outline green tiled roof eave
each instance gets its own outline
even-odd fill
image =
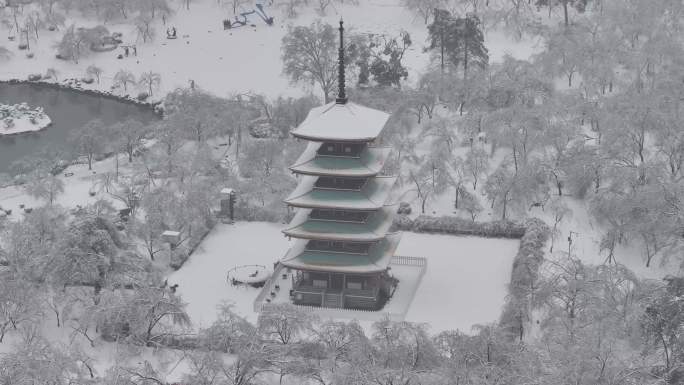
[[[361,210],[377,210],[386,204],[391,192],[393,186],[396,181],[396,177],[374,177],[368,181],[361,191],[329,190],[317,189],[313,188],[313,181],[310,179],[303,180],[290,197],[285,200],[285,203],[295,207],[318,208],[327,208]],[[304,177],[311,178],[315,181],[315,177]]]
[[[281,262],[284,266],[301,270],[328,271],[355,273],[367,273],[380,272],[386,270],[389,264],[399,242],[401,235],[400,233],[387,234],[387,237],[373,246],[367,255],[348,254],[305,250],[304,246],[306,242],[301,240],[288,252]]]
[[[371,147],[364,150],[359,158],[350,158],[330,156],[317,156],[313,149],[307,149],[308,155],[300,158],[290,169],[293,172],[312,175],[330,175],[367,177],[377,175],[381,171],[388,156],[391,151],[390,147]]]
[[[346,222],[313,220],[309,219],[310,210],[300,210],[295,216],[287,229],[283,230],[286,235],[297,238],[314,239],[321,239],[357,241],[374,241],[382,239],[390,228],[397,205],[389,205],[371,214],[367,222],[363,223]]]

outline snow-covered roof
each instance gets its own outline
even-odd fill
[[[310,142],[306,149],[294,164],[290,168],[293,172],[302,174],[315,175],[360,177],[376,176],[382,169],[391,151],[391,147],[367,147],[363,150],[358,158],[318,155],[317,152],[322,144],[321,142]]]
[[[312,109],[307,117],[298,127],[291,131],[293,136],[303,139],[315,141],[372,141],[378,137],[385,125],[390,115],[384,112],[366,107],[350,102],[343,104],[334,102]]]
[[[365,223],[351,222],[346,222],[323,220],[314,220],[309,218],[311,209],[300,209],[295,216],[288,227],[282,232],[291,237],[307,239],[328,240],[369,242],[376,241],[384,238],[392,224],[397,205],[390,205],[370,214]]]
[[[324,189],[319,189],[313,188],[318,176],[303,176],[298,186],[284,202],[294,207],[309,208],[324,208],[358,210],[376,210],[386,205],[393,187],[397,178],[388,176],[381,176],[369,178],[360,191]]]
[[[367,254],[362,255],[358,254],[348,254],[337,252],[333,252],[306,250],[305,248],[308,241],[303,239],[297,241],[282,259],[281,262],[284,266],[300,270],[321,271],[347,273],[378,273],[386,270],[399,243],[401,237],[401,233],[388,234],[385,238],[371,246]]]

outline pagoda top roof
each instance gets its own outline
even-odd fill
[[[364,222],[347,222],[328,220],[317,220],[308,218],[312,210],[308,209],[300,209],[294,217],[289,226],[282,232],[288,236],[296,238],[322,240],[347,241],[370,242],[378,241],[384,238],[389,230],[393,222],[393,216],[396,211],[397,205],[389,205],[369,215],[368,219]]]
[[[309,208],[320,208],[374,211],[386,205],[397,178],[388,176],[380,176],[369,178],[360,191],[348,190],[322,189],[313,187],[318,178],[317,176],[303,176],[298,186],[284,202],[294,207]]]
[[[357,254],[334,252],[306,250],[307,240],[301,239],[297,241],[281,260],[281,262],[284,266],[299,270],[334,272],[347,273],[378,273],[386,270],[395,252],[401,238],[401,233],[393,233],[388,235],[380,241],[371,246],[367,254]]]
[[[313,108],[305,119],[298,127],[291,131],[292,135],[298,138],[313,141],[347,141],[366,142],[375,140],[380,134],[390,115],[382,111],[369,108],[351,102],[341,103],[332,102],[325,105]]]
[[[377,175],[382,170],[383,166],[391,151],[391,147],[365,147],[358,158],[338,156],[317,155],[317,151],[323,144],[319,142],[310,142],[304,152],[290,168],[290,170],[296,173],[311,175],[339,176],[358,177],[368,177]]]

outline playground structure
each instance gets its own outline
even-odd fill
[[[255,26],[255,24],[249,23],[248,16],[255,14],[259,16],[263,21],[266,25],[272,26],[274,22],[274,18],[267,15],[262,4],[259,3],[255,4],[256,9],[240,13],[240,17],[237,15],[234,16],[234,20],[227,19],[223,20],[223,24],[224,30],[232,29],[248,25]]]

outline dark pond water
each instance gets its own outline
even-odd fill
[[[37,154],[47,147],[50,151],[62,149],[68,150],[68,133],[75,128],[79,128],[92,119],[99,118],[106,124],[111,124],[131,117],[145,123],[159,118],[150,108],[123,102],[110,98],[61,89],[39,84],[0,84],[0,103],[9,104],[28,103],[32,108],[41,106],[52,120],[52,125],[43,131],[10,136],[0,136],[0,173],[9,172],[11,163],[23,157]]]

